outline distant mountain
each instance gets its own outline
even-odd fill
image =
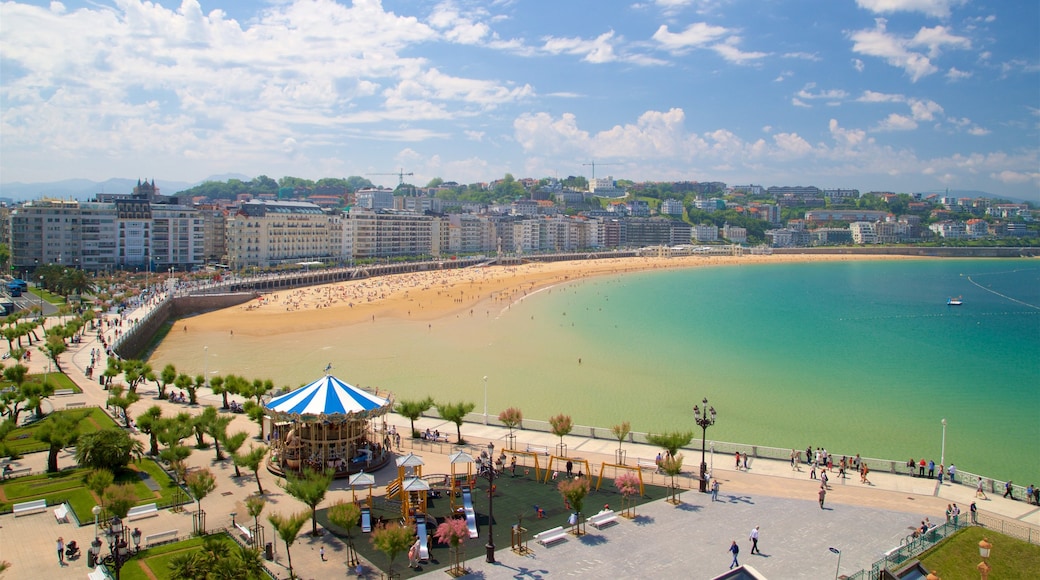
[[[948,190],[943,189],[939,190],[931,190],[918,192],[914,195],[920,195],[924,197],[931,195],[937,195],[942,197],[969,198],[977,198],[981,197],[995,199],[1001,199],[1016,202],[1025,202],[1030,201],[1036,204],[1039,200],[1029,200],[1022,198],[1017,198],[1005,195],[1000,195],[978,190]]]
[[[93,198],[97,193],[120,193],[131,194],[138,181],[138,178],[113,178],[102,182],[97,182],[85,179],[73,179],[54,182],[38,183],[26,183],[16,182],[0,184],[0,198],[6,198],[15,201],[21,201],[47,197],[63,199],[73,199],[83,201]],[[159,179],[155,179],[156,185],[164,195],[173,195],[207,181],[225,182],[230,179],[248,181],[253,178],[236,172],[208,177],[201,181],[194,183]]]

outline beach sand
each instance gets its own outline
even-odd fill
[[[190,324],[193,330],[259,337],[339,327],[388,319],[407,319],[432,323],[461,313],[499,311],[526,296],[545,288],[600,276],[652,270],[718,266],[864,260],[920,259],[906,256],[806,255],[758,255],[734,257],[623,258],[526,264],[508,267],[494,266],[393,275],[270,293],[250,303],[193,318]]]

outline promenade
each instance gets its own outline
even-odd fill
[[[933,523],[943,523],[946,504],[957,502],[965,519],[975,493],[971,487],[872,471],[869,484],[861,484],[857,473],[842,481],[834,471],[824,510],[817,504],[818,481],[810,479],[807,466],[795,472],[787,461],[753,460],[748,471],[734,469],[732,456],[716,455],[712,460],[714,475],[722,484],[718,503],[692,489],[682,494],[682,506],[659,501],[638,507],[636,520],[624,520],[600,531],[593,528],[581,539],[572,536],[548,549],[531,542],[533,554],[520,557],[509,550],[508,526],[515,514],[496,514],[497,565],[484,562],[485,529],[480,529],[480,538],[466,543],[467,564],[478,578],[577,576],[688,578],[711,578],[726,571],[730,561],[728,546],[735,539],[741,547],[740,563],[749,564],[769,578],[833,578],[838,562],[830,547],[841,550],[840,572],[847,575],[867,567],[893,547],[927,516]],[[93,526],[58,523],[50,511],[16,518],[12,515],[0,516],[0,559],[12,562],[7,578],[84,578],[88,572],[85,550],[94,536]],[[252,474],[235,479],[231,460],[215,462],[213,449],[195,450],[187,461],[191,468],[210,468],[218,478],[217,488],[202,502],[209,530],[231,527],[231,512],[239,523],[247,518],[243,500],[257,490]],[[346,576],[344,544],[330,534],[311,538],[308,523],[292,549],[296,576],[309,579]],[[71,403],[105,407],[107,391],[84,375],[92,349],[101,347],[92,332],[61,356],[62,368],[85,392],[48,399],[55,410]],[[263,469],[259,476],[269,502],[260,521],[267,527],[267,541],[275,543],[276,559],[269,565],[279,578],[288,578],[285,548],[266,521],[266,514],[295,512],[308,509],[281,489],[275,476]],[[978,500],[979,514],[990,514],[1040,528],[1040,507],[990,494],[986,501]],[[602,462],[613,463],[617,440],[565,437],[570,457],[587,459],[596,474]],[[181,512],[161,511],[158,516],[131,522],[146,535],[175,529],[181,538],[190,536],[194,503]],[[147,383],[138,389],[143,399],[130,408],[133,417],[155,404],[161,407],[165,417],[181,412],[201,413],[202,405],[220,406],[220,398],[207,391],[199,393],[201,405],[193,407],[156,400],[155,384]],[[424,474],[450,473],[448,455],[457,447],[402,439],[403,451],[421,455],[425,462]],[[498,450],[506,447],[506,429],[469,423],[462,425],[462,434],[475,450],[493,441]],[[56,560],[55,539],[76,540],[84,549],[83,557],[61,568]],[[517,448],[533,445],[553,448],[559,439],[548,432],[518,431]],[[436,418],[421,418],[415,427],[450,433],[454,439],[455,425]],[[38,453],[13,462],[14,467],[30,467],[34,473],[45,471],[46,454]],[[320,508],[352,495],[344,480],[337,480]],[[229,431],[256,434],[259,427],[242,415],[234,415]],[[629,458],[655,456],[659,450],[648,446],[624,444]],[[375,473],[377,495],[397,473],[392,465]],[[748,532],[761,525],[760,555],[750,555]],[[48,364],[42,353],[33,352],[31,373],[43,373]],[[408,434],[409,420],[392,414],[387,419],[400,433]],[[685,466],[692,471],[700,461],[699,453],[685,452]],[[664,477],[645,470],[646,483],[665,484]],[[59,455],[59,468],[74,464],[70,453]],[[378,568],[367,562],[365,577],[378,578]],[[596,497],[592,494],[586,511],[594,512]],[[143,315],[143,311],[126,313],[127,321]],[[319,560],[319,547],[324,546],[328,562]],[[445,572],[440,569],[424,573],[437,578]],[[397,560],[397,569],[405,567],[406,556]],[[111,340],[116,328],[107,329]]]

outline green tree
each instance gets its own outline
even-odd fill
[[[582,533],[583,521],[582,511],[584,501],[590,490],[590,482],[588,478],[584,477],[578,477],[571,479],[564,479],[559,482],[557,488],[578,516],[575,526],[575,533],[579,535]]]
[[[357,564],[357,556],[352,535],[352,529],[357,526],[361,513],[360,509],[355,503],[346,501],[341,499],[328,508],[327,515],[331,523],[345,530],[347,536],[348,550],[348,556],[347,560],[348,568]]]
[[[378,525],[372,533],[371,541],[374,547],[385,554],[388,559],[386,571],[388,576],[393,577],[393,563],[397,556],[408,549],[414,539],[414,531],[409,527],[404,527],[395,523]]]
[[[188,474],[185,478],[185,482],[194,499],[196,500],[199,512],[202,513],[201,504],[202,499],[214,490],[216,486],[216,481],[214,475],[207,469],[199,469]],[[200,535],[205,534],[205,530],[202,524],[203,520],[199,519],[199,527],[195,532]]]
[[[52,414],[36,431],[35,438],[48,445],[47,473],[55,473],[59,471],[57,462],[58,454],[64,448],[75,444],[78,437],[78,426],[88,413],[84,412],[66,412]]]
[[[248,436],[247,432],[241,431],[231,435],[226,435],[223,440],[226,451],[231,454],[232,458],[236,455]],[[236,478],[241,477],[238,463],[233,461]]]
[[[104,494],[109,511],[115,516],[125,520],[129,511],[139,500],[131,483],[121,484],[111,485],[106,489]]]
[[[4,379],[14,383],[15,389],[11,390],[7,390],[0,396],[0,400],[9,414],[13,423],[17,426],[20,410],[19,405],[27,400],[24,390],[24,386],[29,368],[19,363],[11,367],[5,368],[3,370]]]
[[[513,436],[513,429],[521,425],[523,420],[523,413],[519,408],[511,407],[501,411],[498,417],[499,421],[509,429],[509,435]]]
[[[141,432],[145,433],[149,436],[150,448],[148,454],[154,457],[159,455],[158,442],[158,433],[157,428],[158,422],[161,418],[162,410],[158,405],[153,405],[143,413],[137,417],[137,425]]]
[[[262,445],[255,447],[251,445],[250,451],[244,454],[235,454],[232,459],[236,465],[240,465],[247,468],[254,473],[255,478],[258,488],[258,494],[263,495],[263,491],[261,481],[259,477],[259,471],[268,450],[266,446]]]
[[[670,477],[671,481],[669,489],[671,494],[670,502],[676,504],[680,503],[678,496],[679,488],[676,482],[676,477],[681,474],[683,465],[683,458],[682,454],[670,454],[661,460],[661,470]]]
[[[268,520],[272,525],[279,536],[285,544],[288,561],[290,580],[295,577],[294,575],[291,557],[291,547],[296,540],[300,530],[308,517],[305,511],[287,516],[284,516],[280,513],[268,514]]]
[[[470,402],[461,402],[457,403],[443,403],[437,404],[438,411],[442,418],[455,424],[457,428],[457,442],[461,445],[465,443],[461,435],[461,425],[467,414],[473,411],[475,404]]]
[[[230,385],[226,383],[224,377],[216,376],[210,380],[209,385],[214,394],[218,394],[222,396],[222,408],[226,410],[230,408],[228,397]]]
[[[140,395],[133,391],[127,392],[122,385],[111,385],[109,390],[110,394],[107,400],[108,405],[120,409],[123,417],[125,427],[130,428],[130,416],[128,410],[130,406],[140,400]]]
[[[434,405],[433,400],[429,397],[419,400],[400,400],[395,406],[394,411],[410,420],[412,438],[417,438],[420,436],[414,425],[414,421],[420,417]]]
[[[99,504],[103,509],[105,508],[104,493],[106,489],[114,483],[114,474],[109,469],[94,469],[89,472],[85,478],[85,486],[97,497]]]
[[[266,415],[266,411],[264,407],[250,400],[242,406],[249,419],[257,424],[259,428],[258,439],[262,439],[263,435],[263,420]]]
[[[628,436],[631,431],[631,427],[630,422],[626,421],[619,424],[613,425],[611,429],[614,436],[619,442],[619,447],[617,453],[617,459],[620,464],[624,464],[624,454],[622,446],[624,441]]]
[[[573,428],[573,423],[571,417],[567,415],[561,414],[549,418],[552,433],[560,438],[559,449],[563,451],[564,447],[563,437],[571,432]]]
[[[158,378],[158,398],[165,399],[169,396],[166,391],[167,387],[175,382],[178,375],[175,366],[172,364],[167,364],[161,372]]]
[[[254,519],[254,526],[258,528],[259,526],[258,518],[262,513],[267,501],[265,497],[261,495],[251,495],[246,498],[245,502],[248,514]]]
[[[647,442],[655,446],[661,447],[667,451],[668,456],[673,456],[677,453],[679,449],[689,444],[693,437],[693,431],[673,431],[660,434],[647,434]]]
[[[215,461],[223,461],[226,457],[221,453],[220,443],[225,440],[227,428],[232,420],[232,416],[216,416],[205,424],[206,433],[214,440],[215,452]],[[206,409],[213,409],[211,406]]]
[[[317,537],[316,508],[323,501],[334,478],[334,470],[319,472],[305,467],[299,476],[290,472],[286,472],[286,482],[283,487],[288,493],[306,505],[311,509],[312,530],[311,535]]]
[[[47,355],[50,358],[58,372],[63,372],[59,359],[59,356],[67,350],[67,346],[65,342],[65,338],[59,334],[48,334],[44,346],[40,347],[40,351]]]
[[[77,441],[75,456],[80,466],[96,469],[108,469],[114,472],[128,465],[133,457],[143,455],[143,444],[121,429],[108,429],[80,435]]]

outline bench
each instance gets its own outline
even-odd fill
[[[604,510],[588,518],[588,523],[594,527],[599,529],[618,522],[617,515],[613,510]]]
[[[148,535],[144,536],[144,542],[147,548],[149,547],[168,542],[176,541],[178,537],[178,531],[176,529]]]
[[[251,542],[253,541],[253,533],[251,529],[244,525],[240,523],[236,523],[235,526],[241,533],[245,537]]]
[[[67,504],[63,503],[58,508],[54,510],[54,514],[56,519],[59,523],[64,522],[68,522],[69,509]]]
[[[96,567],[93,571],[88,574],[88,580],[108,580],[108,575],[102,567]]]
[[[660,469],[660,467],[655,460],[645,459],[639,458],[637,464],[640,469],[652,469],[656,471]]]
[[[86,403],[82,401],[77,402],[68,403],[65,405],[65,409],[80,408],[86,407]]]
[[[66,388],[64,389],[57,389],[53,392],[55,396],[69,396],[75,394],[75,390]]]
[[[127,520],[131,521],[138,518],[142,518],[156,516],[158,515],[157,503],[151,503],[140,506],[136,506],[130,509],[127,514]]]
[[[540,453],[544,455],[549,455],[549,450],[547,446],[539,445],[534,445],[528,444],[526,448],[526,452],[535,452]]]
[[[565,539],[567,534],[563,527],[559,526],[542,532],[533,536],[536,541],[544,546],[548,546],[558,541]]]
[[[47,503],[46,499],[42,499],[15,504],[13,506],[13,512],[16,517],[23,515],[45,511],[47,508]]]
[[[6,469],[3,472],[3,479],[5,479],[19,475],[27,475],[31,474],[32,468],[30,467],[20,467],[16,468]]]

